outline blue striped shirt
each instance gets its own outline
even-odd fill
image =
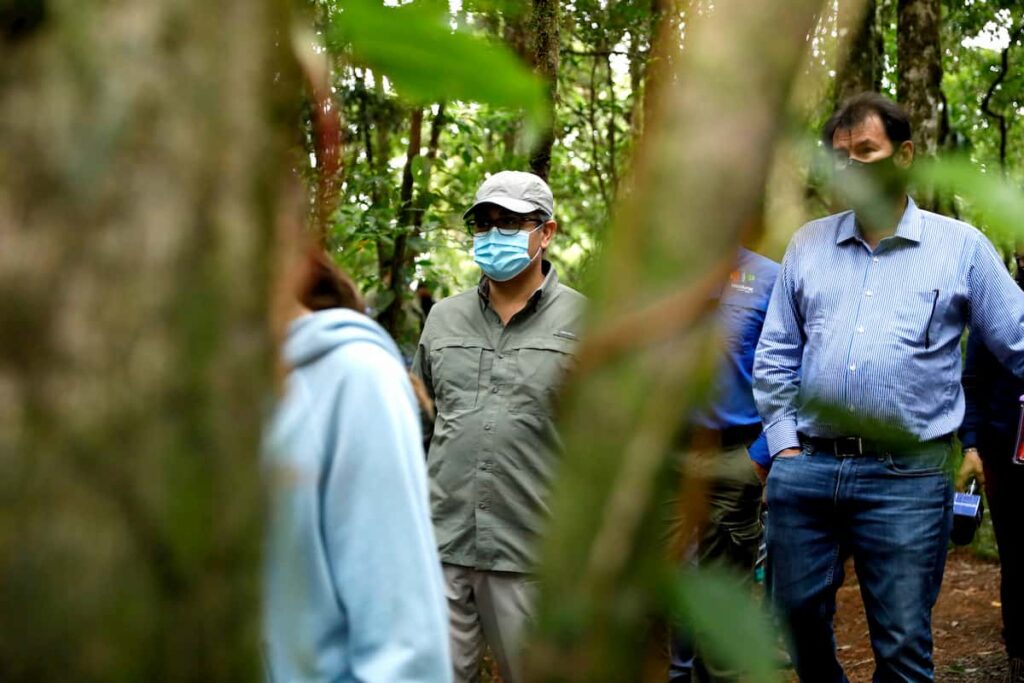
[[[883,239],[873,252],[860,235],[852,211],[809,222],[790,241],[772,297],[754,363],[754,395],[764,422],[770,453],[799,446],[798,432],[816,437],[871,436],[872,426],[883,423],[924,441],[957,431],[964,415],[960,342],[965,325],[980,337],[1001,363],[1019,376],[1024,376],[1024,297],[988,240],[973,226],[919,209],[910,199],[894,236]]]

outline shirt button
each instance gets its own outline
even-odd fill
[[[866,290],[865,292],[865,296],[870,297],[874,296],[872,290]]]
[[[851,372],[855,372],[857,367],[856,364],[851,364],[849,365],[849,369]]]
[[[855,407],[851,404],[847,406],[848,411],[853,412],[855,408],[853,408]]]
[[[497,386],[493,386],[491,390],[491,393],[498,393],[499,389]]]
[[[497,357],[498,360],[502,360],[504,359],[504,355],[502,354],[498,354]]]
[[[878,263],[879,261],[879,257],[875,256],[877,257],[873,257],[872,260],[873,262]]]
[[[486,431],[490,431],[492,429],[492,425],[490,424],[485,424],[484,426],[484,430]]]
[[[865,333],[865,329],[863,325],[859,326],[858,326],[856,331],[861,334]]]
[[[478,505],[479,509],[484,510],[488,509],[487,508],[487,504],[484,502],[480,502]]]

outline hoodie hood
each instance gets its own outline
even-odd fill
[[[313,362],[347,343],[355,341],[362,341],[374,343],[387,351],[401,363],[402,358],[396,345],[383,328],[369,317],[350,309],[333,308],[315,312],[302,316],[291,323],[284,347],[283,352],[286,363],[291,367],[296,369]]]

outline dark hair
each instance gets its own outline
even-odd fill
[[[840,129],[848,129],[862,122],[873,114],[879,116],[889,139],[895,147],[912,138],[910,119],[906,111],[899,105],[881,94],[869,91],[856,94],[844,100],[822,128],[822,141],[827,149],[831,149],[834,133]]]
[[[365,305],[354,283],[332,260],[322,249],[314,247],[307,251],[307,274],[299,293],[299,300],[307,308],[313,311],[335,308],[347,308],[361,312],[365,312]]]

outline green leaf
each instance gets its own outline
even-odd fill
[[[675,623],[690,634],[703,656],[720,667],[745,673],[743,679],[758,682],[773,682],[779,680],[774,662],[777,630],[763,610],[754,603],[748,583],[719,569],[703,568],[699,570],[688,570],[668,581],[667,600]]]
[[[417,156],[413,158],[410,169],[415,183],[417,187],[425,187],[429,178],[430,170],[433,162],[428,158],[423,156]]]
[[[914,178],[929,183],[934,183],[939,189],[956,194],[969,202],[980,225],[975,227],[984,228],[993,241],[1013,243],[1024,238],[1024,228],[1021,223],[1021,218],[1024,214],[1024,194],[995,170],[986,173],[975,163],[966,158],[961,157],[932,162],[915,163]]]
[[[380,0],[348,0],[333,17],[327,32],[328,46],[337,53],[349,47],[355,61],[387,76],[402,96],[413,101],[423,103],[444,100],[471,100],[514,109],[524,109],[532,119],[543,121],[545,117],[545,89],[542,82],[524,65],[507,46],[450,27],[446,4],[419,1],[396,7],[385,7]]]
[[[383,290],[376,290],[368,297],[371,301],[373,307],[377,313],[384,311],[391,303],[395,298],[395,293],[389,289],[385,289]]]
[[[407,243],[408,248],[417,253],[425,253],[431,248],[432,244],[427,240],[419,236],[412,236],[408,238]]]

